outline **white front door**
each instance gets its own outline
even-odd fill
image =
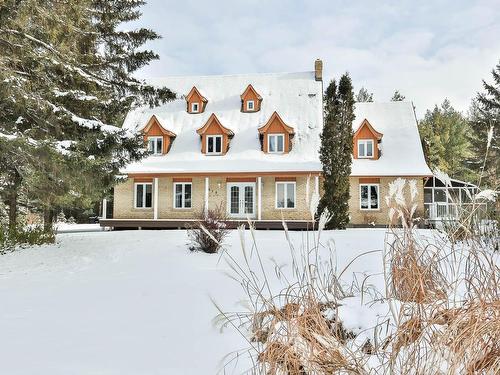
[[[241,182],[243,183],[227,183],[227,206],[228,214],[230,217],[243,219],[248,217],[253,218],[255,217],[255,183]]]

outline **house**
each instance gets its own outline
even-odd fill
[[[322,61],[316,60],[313,72],[185,77],[170,77],[157,81],[178,93],[178,99],[155,108],[140,108],[130,112],[122,126],[132,132],[142,134],[151,154],[140,162],[128,165],[122,172],[128,178],[114,188],[113,218],[103,219],[100,225],[118,228],[182,227],[204,210],[222,206],[226,211],[231,223],[235,225],[249,218],[255,222],[257,228],[280,228],[283,218],[290,228],[304,228],[311,222],[310,197],[321,192],[322,167],[319,158],[320,136],[323,125],[323,100]],[[423,179],[431,175],[424,158],[412,105],[406,102],[386,103],[357,103],[353,128],[355,135],[349,207],[352,225],[361,225],[373,222],[382,225],[388,224],[388,211],[383,198],[387,192],[388,184],[398,177],[417,179],[423,213]]]

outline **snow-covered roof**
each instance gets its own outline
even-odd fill
[[[156,115],[162,126],[177,135],[168,154],[150,156],[137,163],[129,164],[122,173],[190,173],[267,172],[318,172],[322,170],[319,158],[320,135],[322,128],[322,82],[315,80],[314,71],[309,72],[183,77],[171,77],[154,80],[154,84],[168,87],[178,94],[178,99],[155,108],[143,107],[130,112],[124,121],[124,128],[134,132],[140,131],[147,123],[152,115]],[[385,103],[356,103],[356,119],[353,124],[354,132],[366,117],[376,130],[384,134],[382,141],[382,157],[378,160],[353,159],[352,176],[431,175],[430,171],[425,162],[411,103],[401,102]],[[285,123],[294,128],[293,148],[288,154],[267,154],[261,151],[258,129],[268,121],[275,110]],[[223,125],[235,132],[226,155],[211,156],[201,153],[201,139],[195,131],[204,125],[213,112]],[[241,113],[241,95],[250,83],[262,97],[261,111],[251,113]],[[208,101],[205,111],[199,114],[187,114],[185,97],[194,85]]]
[[[364,159],[353,159],[351,176],[428,176],[433,175],[425,160],[419,134],[416,120],[411,102],[390,102],[384,103],[370,102],[368,103],[356,103],[355,110],[355,119],[353,123],[354,132],[360,126],[364,119],[368,120],[375,130],[383,134],[381,145],[381,155],[378,160]]]

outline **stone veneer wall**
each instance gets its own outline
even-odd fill
[[[262,220],[281,220],[282,216],[285,220],[310,220],[311,216],[306,196],[308,175],[296,176],[296,209],[275,209],[275,202],[276,186],[274,176],[262,176],[263,187],[262,194]],[[173,209],[173,177],[162,177],[158,179],[159,195],[159,202],[158,211],[159,219],[193,219],[204,208],[205,182],[205,177],[192,177],[192,209]],[[372,223],[379,225],[389,225],[388,209],[385,200],[388,190],[388,184],[396,179],[392,177],[381,177],[379,185],[380,205],[379,210],[361,210],[359,206],[359,178],[353,177],[350,180],[351,197],[349,201],[351,224],[356,225],[362,225]],[[134,209],[134,182],[132,178],[115,186],[114,205],[114,219],[153,219],[153,208],[147,209]],[[215,208],[221,204],[223,210],[227,208],[226,177],[212,176],[209,179],[209,208]],[[417,180],[418,194],[418,211],[423,213],[423,178],[410,178]],[[309,177],[309,196],[314,192],[314,177]],[[257,209],[258,190],[255,195],[256,202],[255,207],[257,217]],[[322,183],[320,179],[320,192],[323,192]]]

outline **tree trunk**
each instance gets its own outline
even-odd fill
[[[45,208],[43,213],[44,221],[44,230],[46,231],[50,231],[52,230],[52,226],[54,219],[54,212],[53,210],[49,208]]]
[[[9,231],[15,231],[17,227],[18,209],[18,203],[19,191],[22,180],[22,178],[17,169],[14,169],[12,176],[12,184],[10,189],[10,193],[8,197],[8,207],[9,211],[8,215],[9,225]]]

